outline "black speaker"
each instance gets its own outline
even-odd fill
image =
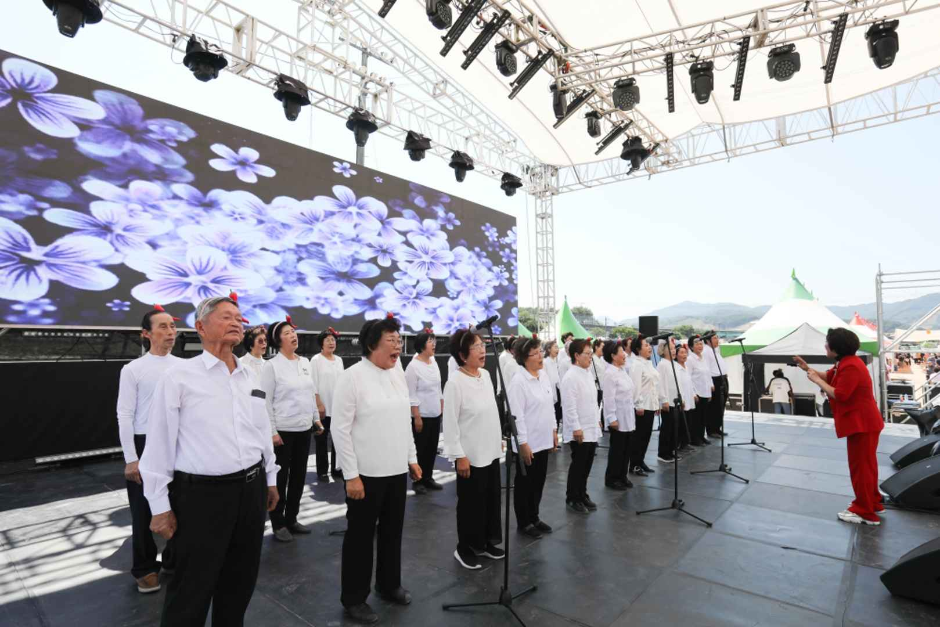
[[[658,335],[659,331],[659,325],[658,316],[639,316],[639,333],[647,337]]]
[[[880,576],[881,580],[891,594],[925,602],[940,605],[940,538],[927,542],[909,552],[899,559],[895,565]]]
[[[929,457],[906,467],[902,469],[881,484],[881,489],[886,493],[896,502],[902,506],[923,509],[940,509],[940,457]]]
[[[940,442],[940,434],[933,434],[918,439],[908,443],[890,455],[891,461],[899,468],[904,468],[914,463],[922,460],[930,456],[931,450],[936,443]]]

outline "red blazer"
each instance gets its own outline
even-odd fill
[[[859,357],[852,355],[840,359],[835,367],[826,372],[826,380],[834,389],[835,395],[829,397],[834,418],[836,434],[839,438],[862,432],[879,432],[883,430],[884,423],[873,394],[872,380],[864,363]]]

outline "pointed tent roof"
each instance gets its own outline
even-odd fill
[[[584,339],[589,336],[588,332],[584,328],[575,318],[570,309],[566,297],[556,319],[557,332],[559,338],[564,334],[568,332],[573,333],[575,338],[580,339]]]
[[[782,296],[781,300],[793,299],[814,301],[815,299],[812,294],[797,277],[795,273],[795,269],[793,269],[791,273],[791,280]]]
[[[517,324],[517,331],[519,336],[521,337],[532,338],[532,332],[528,328],[523,325],[521,321]]]
[[[858,312],[855,312],[853,317],[849,323],[850,327],[858,326],[859,327],[866,327],[873,332],[877,330],[876,324],[871,322],[864,318],[860,316]]]

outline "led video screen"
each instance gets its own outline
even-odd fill
[[[0,324],[135,328],[152,305],[158,302],[192,328],[195,304],[205,297],[237,291],[244,316],[253,324],[274,322],[289,314],[301,330],[332,328],[357,332],[365,320],[395,313],[412,333],[429,325],[443,335],[499,312],[501,331],[508,334],[517,325],[517,231],[514,217],[425,187],[0,51]],[[280,114],[273,98],[270,115]]]

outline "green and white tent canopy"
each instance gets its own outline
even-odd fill
[[[576,339],[585,339],[590,336],[587,331],[577,320],[572,313],[565,297],[563,305],[559,311],[556,318],[557,337],[560,338],[564,334],[568,332],[573,333]]]

